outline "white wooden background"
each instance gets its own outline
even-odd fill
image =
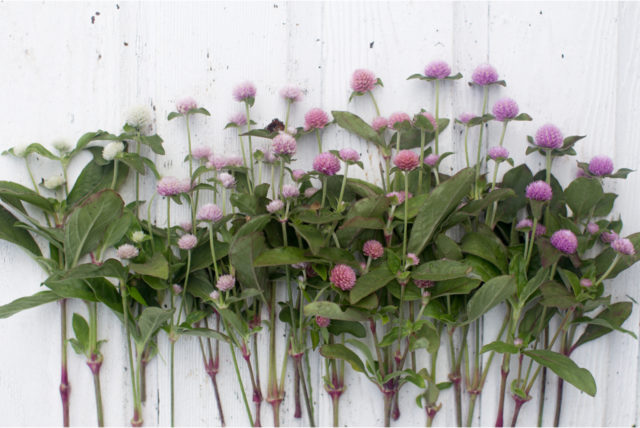
[[[481,93],[465,84],[476,64],[492,62],[509,86],[491,90],[491,104],[502,96],[512,96],[535,121],[509,125],[505,144],[519,162],[524,159],[525,138],[546,122],[556,123],[566,135],[588,134],[578,146],[581,161],[599,153],[612,156],[617,166],[638,169],[640,124],[639,36],[640,4],[606,3],[514,3],[330,2],[288,3],[276,1],[259,3],[123,2],[68,3],[0,2],[0,149],[35,141],[48,145],[59,136],[75,140],[81,133],[100,128],[117,132],[130,105],[142,103],[155,107],[157,132],[165,139],[167,156],[157,160],[162,173],[184,176],[185,132],[182,121],[165,121],[177,98],[191,95],[212,112],[211,118],[197,117],[192,125],[196,144],[209,144],[219,151],[237,150],[234,133],[222,129],[229,115],[241,107],[230,98],[233,85],[248,78],[259,87],[254,114],[260,125],[283,115],[284,104],[276,92],[288,82],[306,89],[306,99],[293,109],[293,124],[300,125],[308,108],[349,109],[370,120],[375,113],[366,97],[348,105],[350,75],[355,68],[370,68],[382,78],[386,87],[375,91],[384,115],[400,110],[414,113],[421,107],[433,110],[433,88],[425,82],[404,80],[432,59],[443,58],[466,78],[443,87],[441,115],[450,117],[463,111],[480,111]],[[55,302],[0,322],[0,425],[49,425],[61,423],[59,392],[59,311]],[[595,399],[566,386],[562,423],[569,426],[630,425],[638,422],[638,343],[627,335],[612,334],[575,352],[577,363],[593,371],[599,390]],[[218,419],[212,388],[203,368],[196,340],[182,338],[177,347],[177,423],[181,425],[215,425]],[[132,415],[129,383],[120,323],[106,310],[101,310],[100,337],[105,339],[102,384],[107,425],[127,425]],[[37,291],[43,277],[38,266],[17,248],[0,242],[0,303]],[[347,389],[341,401],[341,423],[347,425],[381,425],[383,408],[380,393],[361,376],[347,371]],[[145,425],[168,425],[168,348],[164,334],[160,336],[160,355],[148,367],[148,398],[144,413]],[[95,417],[91,377],[83,359],[69,350],[72,425],[94,425]],[[228,425],[247,425],[227,348],[223,350],[219,379]],[[621,193],[614,210],[623,216],[626,234],[640,230],[636,191],[640,183],[639,172],[624,181],[608,181],[607,187]],[[377,151],[334,127],[324,135],[326,148],[357,147],[372,171],[377,171]],[[495,363],[476,411],[475,424],[494,424],[499,374]],[[413,403],[418,390],[409,385],[402,390],[402,415],[397,425],[423,425],[426,414]],[[312,386],[320,425],[331,424],[331,404],[321,385],[318,360],[314,357]],[[636,267],[607,284],[615,298],[639,297]],[[451,126],[441,137],[445,148],[459,151],[446,165],[455,170],[463,164],[461,130]],[[0,158],[0,179],[29,183],[25,170],[16,159]],[[455,425],[452,394],[449,390],[440,396],[445,405],[435,420],[437,425]],[[316,145],[313,139],[300,142],[296,165],[309,168]],[[558,161],[554,171],[565,184],[577,173],[574,159]],[[538,403],[536,397],[522,409],[521,423],[534,423]],[[556,378],[550,375],[545,423],[551,424]],[[486,316],[485,331],[491,341],[501,318],[499,310]],[[305,420],[293,420],[292,399],[283,404],[283,425],[306,425]],[[34,161],[37,180],[56,171],[47,160]],[[637,307],[624,327],[636,331],[640,312]],[[443,347],[439,374],[444,381],[448,364]],[[535,154],[526,160],[535,171],[542,166]],[[491,124],[488,138],[495,145],[498,125]],[[263,404],[263,423],[271,422],[271,409]],[[73,302],[69,312],[87,313],[82,304]],[[164,222],[163,205],[157,208],[157,221]],[[153,181],[144,182],[147,196],[154,188]],[[512,400],[508,397],[506,414],[511,416]]]

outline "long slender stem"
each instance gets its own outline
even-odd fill
[[[61,306],[61,379],[60,390],[63,414],[63,426],[68,427],[70,423],[69,414],[69,404],[70,386],[68,381],[67,358],[67,322],[66,299],[60,300]]]
[[[123,320],[127,345],[127,349],[129,362],[132,391],[133,395],[134,409],[138,407],[139,400],[135,373],[135,368],[133,360],[133,355],[131,343],[131,333],[129,325],[129,308],[127,294],[126,284],[122,282],[120,284],[120,291],[123,309]],[[134,416],[133,420],[137,421],[134,410]],[[137,416],[141,418],[141,415]]]
[[[477,158],[475,179],[476,185],[476,192],[475,196],[477,200],[480,196],[480,190],[479,185],[480,171],[482,160],[481,154],[482,152],[482,140],[484,127],[484,123],[480,124],[480,129],[477,147]],[[486,112],[487,105],[488,99],[488,86],[484,86],[484,94],[483,101],[482,116],[484,116]]]
[[[214,240],[213,227],[213,223],[209,225],[209,237],[210,249],[212,257],[216,282],[219,278],[219,273],[217,264],[217,260],[215,250]]]
[[[243,382],[240,373],[235,353],[235,349],[232,343],[229,343],[231,353],[235,371],[238,382],[240,386],[243,400],[249,421],[251,426],[253,426],[254,422],[248,402]],[[225,321],[225,330],[229,331],[227,327]]]
[[[546,184],[550,184],[551,169],[552,159],[551,155],[551,151],[552,150],[549,149],[545,150],[546,154],[545,153],[546,161]]]
[[[405,266],[407,263],[407,240],[408,232],[407,234],[408,224],[408,205],[409,197],[408,199],[409,191],[408,172],[405,171],[404,174],[405,195],[404,208],[404,217],[403,240],[403,262]]]
[[[420,133],[421,142],[420,143],[420,148],[419,169],[418,192],[419,193],[421,193],[422,187],[423,176],[424,164],[424,154],[425,138],[426,134],[424,130],[421,130]]]
[[[348,173],[349,163],[345,163],[345,172],[344,174],[340,192],[338,200],[338,204],[336,210],[339,214],[342,210],[342,200],[343,198],[346,185]]]
[[[466,167],[469,168],[470,164],[468,146],[468,138],[469,128],[471,128],[467,125],[465,125],[465,130],[464,143],[465,153]]]
[[[136,200],[135,213],[137,217],[139,212],[139,207],[138,207],[140,192],[139,194],[139,189],[140,175],[138,171],[136,171],[135,176],[135,194]],[[138,132],[136,140],[137,144],[136,154],[139,155],[141,150],[140,133]]]
[[[320,153],[322,153],[322,140],[319,129],[316,129],[315,131],[318,147],[319,154]]]
[[[249,149],[249,155],[250,163],[249,167],[251,178],[252,183],[255,183],[254,170],[253,153],[252,144],[252,140],[251,135],[248,135]],[[249,104],[245,101],[246,116],[247,124],[247,131],[250,132],[251,128],[250,111]],[[249,193],[252,195],[253,191],[250,185],[249,189]]]
[[[102,402],[100,381],[99,372],[98,370],[97,372],[93,373],[94,391],[96,401],[97,421],[99,427],[104,427],[103,407]]]
[[[185,319],[187,316],[187,310],[185,306],[189,277],[190,272],[191,268],[191,250],[187,250],[187,264],[185,278],[184,286],[182,294],[183,295],[179,309],[178,314],[177,323],[175,324],[180,325],[181,316],[184,308]]]
[[[116,159],[114,159],[113,177],[112,180],[110,187],[111,189],[115,190],[117,180],[118,172],[119,161]]]
[[[290,114],[290,109],[292,102],[292,100],[291,99],[287,99],[287,104],[285,122],[285,132],[289,131],[288,130],[288,126]]]
[[[300,381],[302,385],[303,392],[303,396],[308,416],[308,422],[311,427],[315,427],[315,425],[312,407],[310,401],[310,397],[308,396],[306,383],[300,358],[296,360],[296,368],[299,374]]]
[[[379,108],[374,96],[372,92],[370,91],[368,92],[372,101],[374,105],[375,110],[378,117],[381,116]]]
[[[321,209],[324,208],[326,198],[327,184],[327,177],[323,175],[323,180],[322,178],[323,184],[322,194]]]

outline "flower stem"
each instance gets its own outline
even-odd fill
[[[167,249],[170,253],[171,251],[171,231],[170,212],[170,206],[171,200],[168,196],[167,199]],[[150,234],[153,233],[151,229],[149,231]]]
[[[213,223],[209,225],[209,238],[210,248],[214,270],[216,282],[219,278],[219,273],[217,264],[217,260],[215,252],[214,238],[213,229]]]
[[[285,122],[285,132],[289,131],[288,130],[288,126],[290,114],[290,108],[292,103],[291,99],[287,99],[287,104]]]
[[[187,112],[184,117],[185,117],[186,126],[187,130],[188,143],[189,157],[189,175],[190,179],[193,175],[192,156],[192,154],[191,133],[190,132],[189,113]]]
[[[324,208],[326,197],[327,180],[327,176],[323,176],[323,183],[322,196],[321,209]]]
[[[403,264],[406,265],[407,261],[407,240],[408,218],[408,203],[409,199],[408,197],[409,193],[408,192],[409,188],[408,177],[408,172],[405,171],[404,174],[405,193],[404,210],[403,247]]]
[[[469,127],[467,124],[465,127],[465,134],[464,141],[465,153],[466,167],[469,168],[470,164],[468,148],[468,139]]]
[[[343,198],[346,185],[348,173],[349,163],[346,163],[345,168],[345,172],[343,178],[342,184],[338,200],[336,211],[339,213],[342,211],[342,200]]]
[[[185,319],[187,316],[187,310],[185,306],[187,289],[188,285],[190,269],[191,269],[191,250],[187,250],[187,264],[185,276],[184,288],[182,293],[183,297],[182,296],[181,302],[178,313],[177,323],[175,324],[180,325],[181,316],[184,308]]]
[[[609,267],[602,276],[598,279],[594,285],[594,286],[598,286],[603,281],[607,278],[614,268],[618,262],[620,258],[620,254],[616,252],[616,255],[614,259]]]
[[[317,129],[315,130],[318,147],[319,153],[322,153],[322,141],[319,129]]]
[[[238,382],[240,386],[244,405],[249,419],[250,425],[253,426],[254,422],[248,402],[243,382],[240,373],[235,352],[235,349],[232,343],[229,343],[231,353],[235,371]],[[225,330],[229,331],[225,321]]]
[[[249,167],[251,178],[252,183],[255,183],[254,174],[253,152],[252,145],[252,140],[251,135],[248,135],[249,149],[249,155],[250,163]],[[251,130],[251,126],[250,113],[249,104],[245,101],[246,116],[247,122],[247,131],[250,132]],[[252,195],[253,191],[250,185],[249,189],[249,193]]]
[[[61,379],[61,383],[59,388],[61,396],[63,415],[63,426],[68,427],[70,423],[69,414],[69,404],[70,386],[68,381],[67,358],[67,322],[66,299],[60,300],[61,306]]]
[[[126,283],[120,281],[120,291],[123,309],[123,320],[127,345],[129,364],[134,408],[137,409],[139,401],[137,386],[135,375],[135,367],[133,361],[133,355],[131,343],[131,335],[129,323],[129,308],[127,294]],[[136,422],[141,415],[136,416],[136,413],[134,409],[134,414],[133,420]]]
[[[104,427],[103,409],[102,402],[100,382],[99,371],[93,373],[94,388],[96,403],[97,417],[98,427]]]
[[[374,96],[372,92],[370,91],[368,91],[369,94],[372,101],[378,117],[381,116],[379,108]]]
[[[480,124],[480,129],[477,147],[477,158],[475,179],[476,183],[476,199],[479,199],[480,195],[479,181],[480,175],[480,169],[482,161],[481,153],[482,151],[482,140],[484,127],[484,123]],[[486,112],[487,105],[488,99],[488,86],[484,86],[484,94],[483,101],[482,116],[484,116]]]
[[[115,190],[117,180],[118,172],[118,160],[116,159],[114,159],[114,163],[113,176],[110,188],[114,190]]]
[[[425,138],[426,134],[424,130],[421,130],[420,136],[421,138],[419,165],[419,172],[418,189],[418,193],[421,193],[423,177],[424,163],[424,152]]]
[[[552,161],[551,153],[551,149],[547,149],[546,151],[545,149],[546,165],[546,184],[550,184],[551,169]]]

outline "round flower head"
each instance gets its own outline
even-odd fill
[[[197,103],[192,97],[187,97],[177,101],[176,106],[177,111],[182,114],[185,114],[194,109],[198,108]]]
[[[220,170],[226,167],[227,165],[227,161],[226,157],[218,155],[212,154],[208,157],[208,163],[207,161],[206,165],[208,168],[212,168],[216,170]]]
[[[435,285],[434,281],[428,280],[423,280],[413,279],[413,281],[417,287],[422,289],[429,288],[433,287]]]
[[[234,177],[230,174],[225,172],[221,172],[218,177],[222,184],[224,188],[229,189],[235,187],[236,183],[236,181]]]
[[[470,120],[471,120],[477,117],[475,114],[471,113],[461,113],[458,118],[459,121],[465,124],[468,124]]]
[[[415,266],[419,264],[420,263],[420,259],[418,257],[415,253],[407,253],[407,260],[410,265]]]
[[[526,218],[521,220],[517,223],[516,228],[518,230],[520,230],[529,228],[529,229],[533,227],[533,223],[531,219]]]
[[[229,117],[229,123],[232,123],[239,127],[247,124],[247,121],[246,114],[242,112],[239,112]]]
[[[612,231],[606,231],[601,234],[600,239],[601,237],[602,242],[607,243],[611,243],[618,239],[619,239],[619,235],[616,232]]]
[[[194,248],[197,244],[197,237],[191,234],[184,234],[178,241],[178,245],[180,249],[185,250],[190,250]]]
[[[142,231],[136,231],[132,233],[131,237],[132,241],[136,243],[140,243],[144,240],[146,236],[144,232]]]
[[[344,148],[339,151],[340,158],[344,161],[347,162],[357,162],[360,160],[360,156],[358,152],[356,150],[349,148]]]
[[[375,260],[383,256],[384,252],[384,248],[380,242],[376,240],[369,240],[364,243],[363,248],[363,254],[368,257],[371,257],[371,259]]]
[[[130,244],[124,244],[117,248],[117,254],[118,258],[125,260],[134,258],[138,256],[139,254],[139,250],[134,246]]]
[[[299,169],[296,169],[292,171],[292,176],[293,180],[298,181],[300,181],[306,174],[307,173],[303,170]]]
[[[509,157],[509,153],[507,149],[505,147],[499,146],[494,146],[489,149],[488,153],[489,157],[495,161],[498,161],[505,160]]]
[[[179,193],[189,193],[192,189],[192,182],[187,178],[183,179],[180,179],[178,183],[178,187]]]
[[[303,100],[303,94],[301,89],[297,87],[291,86],[281,88],[279,93],[282,98],[291,102],[298,102]]]
[[[407,122],[411,122],[411,118],[410,117],[407,113],[401,112],[396,112],[394,113],[393,113],[389,116],[388,121],[389,126],[395,128],[400,125],[404,122],[407,121]]]
[[[274,154],[278,156],[291,155],[295,154],[297,146],[296,141],[294,137],[286,133],[281,133],[274,137],[272,143],[272,147]]]
[[[472,74],[472,81],[477,85],[483,86],[488,85],[494,83],[498,81],[498,74],[495,68],[488,64],[482,64],[475,69]]]
[[[173,284],[172,289],[174,294],[177,295],[181,294],[183,291],[183,287],[182,287],[178,284]]]
[[[495,103],[492,110],[493,114],[498,121],[502,121],[509,120],[514,118],[518,115],[519,109],[517,103],[513,99],[509,98],[503,98]]]
[[[162,196],[172,196],[180,194],[180,181],[175,177],[168,176],[170,177],[163,177],[157,184],[157,192]]]
[[[52,144],[55,149],[60,153],[66,153],[70,151],[71,151],[72,147],[70,143],[67,140],[63,139],[57,139],[59,140],[55,140]]]
[[[246,81],[238,85],[234,88],[232,93],[233,97],[236,101],[241,102],[246,100],[250,98],[255,98],[256,92],[256,88],[254,84],[250,81]]]
[[[324,328],[328,327],[330,323],[330,320],[331,319],[320,316],[316,316],[315,319],[316,323],[319,327]]]
[[[434,167],[438,162],[440,158],[438,155],[431,153],[433,154],[430,154],[424,158],[424,163],[429,166],[432,167]]]
[[[47,179],[43,182],[44,187],[50,190],[54,190],[58,188],[64,184],[65,182],[64,177],[61,175],[53,175]]]
[[[263,162],[267,164],[271,164],[276,163],[277,159],[273,152],[271,147],[269,147],[264,150],[264,155]]]
[[[388,198],[397,198],[398,202],[398,204],[402,204],[405,201],[406,197],[411,198],[413,194],[409,193],[408,196],[404,191],[398,192],[399,191],[395,191],[393,192],[387,193],[385,196]]]
[[[593,284],[593,283],[590,279],[586,278],[582,278],[580,281],[580,285],[583,287],[588,288],[592,286]]]
[[[330,277],[330,282],[343,291],[347,291],[353,288],[355,284],[356,280],[356,276],[355,272],[352,268],[345,264],[338,264],[331,270]]]
[[[182,231],[188,231],[192,230],[193,226],[193,224],[189,221],[184,221],[179,223],[180,228],[184,230]]]
[[[320,173],[328,176],[332,176],[336,174],[340,169],[340,162],[337,157],[332,154],[328,152],[317,154],[313,162],[313,166],[314,170]]]
[[[294,185],[288,184],[282,186],[282,195],[285,199],[288,198],[295,198],[299,196],[300,194],[298,187]]]
[[[576,237],[574,233],[567,229],[561,229],[553,233],[550,240],[551,244],[557,249],[562,252],[566,254],[572,254],[576,251],[578,246],[578,242]]]
[[[604,156],[596,156],[591,159],[588,169],[590,173],[596,176],[603,176],[608,175],[612,173],[614,168],[613,162],[610,157]]]
[[[220,296],[220,294],[218,290],[213,290],[209,295],[209,297],[213,300],[218,300]]]
[[[624,255],[634,255],[635,251],[634,247],[630,240],[625,238],[621,238],[614,240],[611,244],[612,249],[617,252]]]
[[[410,150],[400,150],[396,155],[393,162],[395,166],[404,171],[409,171],[413,170],[419,166],[419,156],[414,152]]]
[[[385,129],[388,127],[389,123],[387,119],[383,117],[377,117],[373,119],[371,127],[377,132],[381,132],[380,131]]]
[[[152,114],[151,110],[148,106],[144,105],[141,105],[130,108],[127,112],[126,117],[126,123],[130,126],[134,127],[140,131],[147,131],[151,127],[152,121]]]
[[[535,236],[538,237],[544,235],[546,232],[546,226],[545,226],[542,224],[537,224],[536,229]]]
[[[597,233],[599,230],[599,225],[593,222],[590,222],[587,226],[586,230],[587,228],[588,233],[593,235]]]
[[[26,152],[28,145],[24,144],[20,144],[13,147],[12,150],[13,153],[16,157],[23,158],[26,156]]]
[[[520,346],[524,344],[522,343],[524,343],[522,338],[515,338],[514,341],[514,345],[516,346]]]
[[[314,194],[318,192],[319,189],[314,187],[307,187],[304,192],[304,196],[307,198],[311,198]]]
[[[212,154],[210,148],[206,146],[199,146],[195,148],[194,148],[192,152],[192,154],[193,158],[198,159],[208,159],[208,157]]]
[[[228,274],[226,275],[221,275],[218,280],[216,284],[216,288],[221,291],[227,291],[233,288],[235,284],[235,280],[234,276]]]
[[[223,215],[222,210],[215,204],[209,203],[202,206],[198,211],[196,216],[197,220],[206,221],[216,222],[222,219]]]
[[[377,79],[374,73],[371,71],[363,69],[358,69],[353,72],[351,83],[351,87],[353,91],[362,93],[370,91],[374,88],[377,82]]]
[[[272,214],[276,212],[281,211],[284,207],[284,202],[280,200],[277,199],[272,201],[266,206],[267,211]]]
[[[329,122],[329,118],[326,112],[319,108],[313,108],[306,113],[304,117],[304,130],[307,131],[314,129],[321,129],[325,127]]]
[[[560,130],[555,126],[551,124],[545,124],[536,132],[535,139],[535,144],[540,147],[550,149],[556,149],[561,147],[563,143],[563,136]]]
[[[552,191],[551,186],[544,181],[538,180],[527,185],[526,190],[526,197],[531,200],[538,201],[547,201],[551,200],[552,196]]]
[[[111,142],[103,148],[102,155],[103,158],[108,161],[112,161],[117,155],[124,151],[124,143],[120,142]]]
[[[227,167],[238,167],[243,166],[243,160],[241,156],[236,155],[232,155],[226,158]]]
[[[419,113],[424,117],[427,118],[434,130],[434,132],[438,128],[436,120],[434,116],[429,112],[421,112],[423,113]]]
[[[429,63],[426,67],[424,71],[425,76],[431,78],[439,79],[443,79],[447,77],[451,74],[451,68],[446,62],[442,61],[434,61]]]

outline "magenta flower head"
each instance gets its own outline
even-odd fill
[[[555,126],[551,124],[545,124],[536,132],[535,139],[535,144],[540,147],[550,149],[556,149],[561,147],[563,143],[563,136],[560,130]]]
[[[234,276],[228,274],[226,275],[221,275],[218,279],[217,283],[216,284],[216,288],[221,291],[227,291],[233,288],[235,284],[235,280]]]
[[[318,192],[319,189],[314,187],[307,187],[304,192],[304,196],[307,198],[311,198],[314,194]]]
[[[582,278],[579,283],[580,283],[581,286],[587,288],[591,287],[593,284],[593,283],[590,279],[586,278]]]
[[[546,232],[546,226],[545,226],[542,224],[537,224],[536,229],[535,236],[537,237],[545,234]]]
[[[187,97],[177,101],[176,106],[177,111],[182,114],[185,114],[192,110],[198,108],[197,103],[194,99],[190,97]]]
[[[331,270],[330,277],[330,282],[342,290],[347,291],[353,288],[356,282],[356,276],[355,272],[352,268],[345,264],[338,264]]]
[[[293,180],[298,181],[299,181],[306,175],[306,171],[300,169],[296,169],[291,172]]]
[[[387,119],[383,117],[377,117],[373,119],[371,127],[377,132],[381,132],[379,131],[386,129],[389,125],[389,123]]]
[[[607,243],[611,243],[618,239],[619,239],[619,235],[616,232],[612,231],[606,231],[601,234],[600,239],[601,237],[602,242]]]
[[[611,243],[612,249],[617,252],[624,255],[634,255],[635,251],[634,247],[630,240],[626,238],[619,238],[615,240]]]
[[[508,151],[505,147],[501,146],[494,146],[489,149],[488,152],[489,157],[495,161],[502,161],[508,159],[509,155]]]
[[[395,198],[398,200],[398,204],[402,204],[405,200],[407,197],[411,199],[412,195],[410,192],[408,195],[403,191],[399,192],[398,191],[394,191],[394,192],[387,193],[385,196],[388,198]]]
[[[134,246],[130,244],[124,244],[117,248],[117,257],[123,260],[131,259],[137,257],[139,254],[139,250]]]
[[[458,118],[458,120],[464,124],[468,124],[470,120],[471,120],[477,117],[475,114],[471,113],[461,113]]]
[[[414,152],[410,150],[401,150],[395,155],[394,162],[395,166],[404,171],[409,171],[413,170],[419,166],[419,156]]]
[[[528,235],[533,226],[533,223],[531,219],[526,218],[520,221],[519,221],[515,228],[518,230],[527,230]],[[541,224],[537,224],[536,229],[535,236],[538,237],[545,234],[546,232],[546,228],[545,226]]]
[[[300,194],[298,187],[294,185],[288,184],[282,186],[282,195],[285,199],[290,198],[295,198],[299,196]]]
[[[302,101],[304,97],[301,89],[297,87],[292,86],[288,86],[282,88],[279,93],[281,97],[288,101],[293,102],[297,102]]]
[[[277,199],[272,201],[266,206],[267,211],[272,214],[276,212],[281,211],[284,207],[284,202],[280,200]]]
[[[434,131],[438,129],[437,123],[434,116],[429,112],[422,112],[421,115],[425,117],[430,122],[432,127],[433,127]]]
[[[363,93],[370,91],[374,88],[377,82],[377,78],[373,72],[365,69],[358,69],[353,72],[351,83],[351,87],[353,91]]]
[[[438,162],[440,158],[439,155],[433,154],[434,153],[430,154],[424,158],[424,163],[429,166],[432,167],[434,167]]]
[[[551,244],[557,249],[562,252],[566,254],[572,254],[576,251],[578,246],[578,242],[576,237],[574,233],[567,229],[561,229],[553,233],[550,240]]]
[[[519,109],[518,105],[513,99],[509,98],[503,98],[495,103],[492,110],[493,114],[498,121],[503,121],[510,120],[514,118],[518,115]]]
[[[413,279],[413,281],[418,288],[424,289],[433,287],[435,284],[435,282],[430,280],[423,280]]]
[[[367,240],[363,246],[363,254],[368,257],[370,257],[375,260],[383,256],[384,252],[384,248],[380,242],[376,240]]]
[[[180,249],[185,250],[190,250],[194,248],[197,244],[197,237],[191,234],[184,234],[178,241],[178,245]]]
[[[315,319],[316,323],[319,327],[324,328],[328,327],[330,323],[330,320],[331,319],[320,316],[316,316]]]
[[[180,180],[175,177],[168,176],[170,177],[162,177],[157,184],[157,191],[159,195],[164,196],[172,196],[180,194],[182,189]]]
[[[589,234],[593,235],[597,233],[599,230],[599,225],[593,222],[591,222],[587,225],[586,230],[587,230]]]
[[[326,153],[321,153],[316,156],[313,162],[313,166],[314,170],[324,175],[331,176],[335,175],[340,169],[340,162],[338,158],[331,153],[325,152]]]
[[[246,114],[242,112],[238,112],[230,117],[228,122],[234,124],[239,127],[243,126],[247,124],[247,121]]]
[[[475,69],[472,74],[472,80],[476,85],[485,86],[497,82],[499,77],[497,72],[495,68],[488,64],[482,64]]]
[[[407,253],[407,260],[409,264],[410,265],[415,266],[419,264],[420,263],[420,259],[418,257],[415,253]]]
[[[202,206],[198,211],[196,216],[197,220],[206,221],[216,222],[222,219],[223,215],[222,210],[215,204],[209,203]]]
[[[232,93],[233,97],[236,101],[241,102],[249,100],[255,98],[256,94],[256,88],[254,84],[250,81],[246,81],[238,85],[234,88]]]
[[[610,157],[604,156],[596,156],[591,159],[588,169],[590,173],[596,176],[603,176],[608,175],[612,173],[614,168],[613,162]]]
[[[430,78],[439,79],[443,79],[447,77],[451,74],[451,68],[446,62],[442,61],[434,61],[429,63],[426,67],[424,71],[425,76]]]
[[[409,115],[407,113],[401,112],[395,112],[390,115],[388,119],[388,125],[391,127],[396,128],[396,126],[399,126],[406,121],[407,122],[411,123],[411,119]]]
[[[340,158],[344,161],[347,162],[357,162],[360,160],[360,156],[358,152],[356,150],[349,148],[344,148],[339,151]]]
[[[280,133],[275,137],[273,139],[272,144],[272,148],[275,155],[279,156],[292,155],[296,153],[297,145],[296,141],[294,137],[286,133]]]
[[[527,185],[526,190],[526,197],[531,200],[544,202],[551,200],[552,196],[552,191],[551,186],[544,181],[538,180]]]
[[[205,146],[199,146],[195,148],[194,148],[192,152],[192,154],[193,158],[197,159],[201,159],[208,158],[211,154],[211,150],[209,147]]]
[[[224,188],[229,189],[235,187],[236,183],[236,182],[235,178],[230,174],[225,172],[221,172],[218,177],[220,181]]]
[[[319,108],[313,108],[306,113],[304,117],[305,122],[304,126],[304,130],[307,131],[315,129],[321,129],[325,127],[329,122],[329,118],[326,112]]]

